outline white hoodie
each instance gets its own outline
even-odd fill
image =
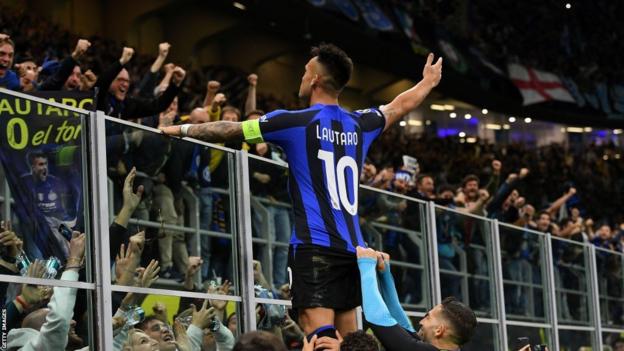
[[[47,306],[50,311],[46,316],[46,320],[39,331],[31,328],[15,328],[8,332],[8,351],[64,351],[68,341],[68,334],[75,304],[77,289],[64,287],[54,287],[54,292]],[[74,270],[65,270],[61,276],[61,280],[72,281],[77,281],[79,276],[78,272]]]

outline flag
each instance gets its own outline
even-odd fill
[[[505,76],[505,74],[503,70],[497,65],[491,61],[482,54],[481,51],[474,47],[469,47],[469,51],[482,65],[486,67],[490,70],[498,75]]]
[[[390,31],[394,30],[394,26],[391,20],[386,16],[382,10],[376,3],[371,0],[353,0],[362,13],[362,16],[369,27],[376,30],[383,31]]]
[[[520,91],[523,98],[523,104],[527,105],[554,100],[575,103],[574,99],[570,93],[563,85],[561,81],[555,74],[537,70],[517,64],[509,64],[508,67],[510,78]]]

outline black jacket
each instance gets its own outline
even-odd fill
[[[165,92],[157,98],[151,99],[145,99],[128,96],[122,101],[117,100],[113,95],[109,93],[109,87],[122,69],[124,68],[119,61],[115,61],[108,70],[103,73],[98,79],[96,86],[98,90],[97,97],[97,110],[104,111],[107,115],[124,119],[129,119],[146,117],[158,114],[167,109],[179,92],[179,87],[175,84],[170,84]]]

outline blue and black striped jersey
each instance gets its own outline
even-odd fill
[[[289,176],[289,191],[293,206],[295,222],[290,245],[311,244],[354,252],[357,245],[364,246],[357,213],[358,201],[359,176],[370,145],[383,131],[385,124],[385,118],[380,110],[375,108],[349,112],[336,105],[328,105],[316,104],[306,109],[297,111],[278,110],[261,117],[258,124],[262,140],[279,145],[286,153],[290,169]]]

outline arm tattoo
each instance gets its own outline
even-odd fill
[[[188,131],[188,136],[197,139],[209,142],[226,142],[243,141],[243,130],[240,122],[218,121],[213,122],[208,122],[191,126]]]

